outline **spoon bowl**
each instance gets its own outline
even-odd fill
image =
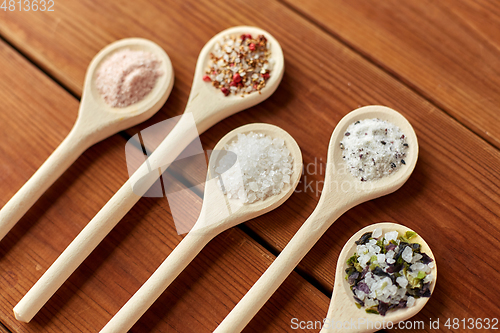
[[[357,201],[362,202],[394,192],[404,184],[413,172],[418,158],[418,141],[414,130],[408,120],[398,112],[390,108],[383,106],[372,105],[359,108],[351,112],[341,119],[337,125],[332,135],[329,146],[328,155],[328,161],[333,163],[328,163],[325,179],[325,184],[328,192],[340,191],[349,196],[356,195]],[[399,127],[406,137],[409,149],[405,158],[406,164],[391,175],[374,180],[363,182],[351,175],[344,161],[340,147],[340,143],[344,137],[347,127],[357,121],[376,118],[387,121]],[[347,188],[340,188],[343,184],[348,184]],[[338,187],[331,187],[337,184],[341,185]]]
[[[165,102],[172,90],[174,78],[173,69],[170,59],[163,49],[151,41],[138,38],[129,38],[112,43],[100,51],[93,59],[88,68],[84,84],[82,97],[76,122],[67,137],[37,171],[0,211],[0,241],[43,194],[84,151],[96,143],[112,135],[142,122],[149,118],[158,111]],[[153,90],[142,100],[126,108],[113,108],[107,104],[97,90],[95,81],[96,73],[100,65],[108,56],[121,49],[143,50],[153,53],[161,63],[161,69],[163,73],[159,78]]]
[[[208,41],[201,51],[197,63],[191,93],[189,97],[186,112],[193,112],[197,124],[198,132],[203,132],[214,124],[227,117],[242,110],[249,108],[261,102],[271,96],[275,91],[279,85],[284,74],[284,61],[283,52],[279,43],[273,36],[266,31],[257,27],[247,26],[238,26],[224,30],[216,35]],[[270,57],[274,60],[274,65],[269,78],[266,82],[266,86],[262,89],[260,93],[256,92],[244,95],[242,98],[240,94],[232,94],[225,96],[210,84],[202,80],[210,60],[210,56],[216,44],[225,36],[238,36],[249,33],[254,35],[264,35],[268,41],[271,53]]]
[[[261,29],[253,27],[242,26],[228,29],[218,34],[208,42],[202,50],[197,62],[193,85],[185,111],[171,131],[142,165],[135,172],[80,233],[16,306],[14,312],[17,319],[28,323],[41,308],[134,205],[190,143],[206,130],[221,120],[235,113],[250,107],[266,99],[275,91],[281,80],[284,70],[284,62],[283,55],[279,42],[267,32]],[[243,33],[262,34],[267,38],[271,46],[271,57],[274,61],[274,66],[266,83],[260,92],[253,92],[242,97],[235,95],[225,96],[210,84],[202,79],[207,66],[210,53],[219,39],[225,35],[238,35]],[[95,98],[95,86],[89,86],[91,92],[85,101],[86,105],[99,106],[103,103]],[[109,111],[100,115],[108,119],[108,123],[112,123],[122,116],[118,113]],[[82,124],[91,123],[92,117],[82,117]],[[94,69],[104,59],[104,55],[97,60]],[[128,111],[135,112],[132,106]]]
[[[300,180],[302,165],[302,155],[298,145],[291,135],[282,129],[273,125],[261,123],[255,123],[239,127],[226,135],[220,140],[214,148],[209,161],[209,170],[206,183],[205,182],[204,201],[200,214],[200,217],[190,232],[208,232],[218,234],[236,225],[249,220],[266,213],[276,208],[288,199],[295,189]],[[275,138],[283,139],[293,158],[292,168],[293,172],[290,178],[290,184],[286,185],[280,193],[269,197],[264,200],[259,200],[249,204],[244,204],[238,199],[229,199],[221,191],[217,174],[215,171],[222,157],[227,153],[225,147],[238,139],[238,134],[248,134],[252,132],[255,133],[262,133],[268,136]]]
[[[381,106],[367,106],[352,111],[339,122],[330,139],[324,187],[317,206],[311,215],[305,222],[272,264],[217,328],[213,333],[234,333],[241,332],[248,323],[325,232],[344,212],[361,203],[393,192],[400,188],[410,176],[416,164],[418,153],[418,144],[415,132],[409,123],[401,114],[390,108]],[[340,147],[341,141],[348,126],[356,121],[371,118],[377,118],[388,121],[399,127],[408,138],[410,150],[405,158],[407,162],[404,168],[383,178],[365,182],[353,176],[344,164]]]
[[[112,43],[103,48],[92,60],[87,70],[82,95],[79,113],[79,122],[85,122],[82,127],[93,130],[98,133],[94,138],[97,142],[109,136],[136,125],[152,117],[165,103],[172,90],[174,82],[174,70],[170,59],[164,50],[155,43],[149,40],[141,38],[127,38]],[[127,50],[136,51],[144,51],[153,54],[160,63],[159,68],[162,74],[159,76],[155,85],[151,92],[143,99],[131,105],[121,108],[113,107],[106,103],[96,87],[96,81],[98,69],[107,58],[118,51]]]
[[[182,271],[188,265],[210,240],[220,233],[240,223],[245,222],[276,208],[289,198],[294,191],[300,179],[302,168],[302,155],[299,147],[294,139],[286,132],[279,127],[267,124],[256,123],[240,127],[232,131],[221,139],[214,149],[209,162],[209,170],[204,192],[204,199],[199,218],[193,228],[172,252],[156,271],[122,308],[101,331],[101,333],[112,333],[127,332]],[[283,139],[293,158],[292,173],[290,183],[284,187],[280,193],[252,203],[243,203],[238,199],[228,199],[221,189],[218,184],[219,180],[214,173],[221,159],[225,153],[224,149],[229,144],[237,139],[239,134],[252,132],[265,134],[275,138]]]
[[[334,332],[338,331],[347,332],[373,332],[385,328],[389,322],[395,325],[399,322],[409,319],[418,313],[425,305],[429,299],[428,297],[422,297],[415,299],[415,303],[412,307],[387,311],[389,312],[384,316],[366,313],[364,308],[358,308],[354,300],[352,292],[346,280],[344,279],[347,259],[356,252],[356,246],[355,242],[365,233],[370,232],[378,228],[382,229],[383,234],[390,231],[397,231],[403,235],[407,232],[412,230],[400,224],[387,222],[370,225],[360,230],[349,239],[343,248],[338,259],[334,285],[334,289],[324,328],[319,333]],[[430,285],[430,291],[433,292],[437,281],[437,267],[435,258],[428,244],[418,234],[410,241],[413,243],[419,243],[421,246],[421,251],[426,254],[434,260],[434,267],[430,270],[434,277]],[[350,327],[340,327],[340,323],[349,323],[351,322],[357,325]]]

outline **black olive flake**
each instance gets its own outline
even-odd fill
[[[385,141],[381,141],[381,144],[386,145],[386,142]]]
[[[360,123],[360,121],[357,121],[353,124],[356,125]]]
[[[358,241],[355,241],[355,244],[358,245],[362,245],[368,242],[372,235],[372,232],[368,232],[364,234],[363,234]]]
[[[395,163],[391,163],[390,167],[391,165],[391,168],[396,168],[396,164]]]
[[[345,136],[349,136],[351,133],[350,132],[346,132],[345,135]]]
[[[380,315],[385,316],[389,308],[389,304],[384,302],[382,302],[380,301],[378,305],[377,309]]]
[[[406,143],[404,143],[403,146],[408,147],[410,146]]]
[[[406,165],[406,163],[404,159],[401,159],[401,163],[404,165]]]

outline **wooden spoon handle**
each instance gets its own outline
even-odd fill
[[[50,298],[105,237],[155,182],[160,176],[159,170],[154,168],[161,167],[162,171],[185,149],[194,138],[186,135],[186,131],[190,132],[192,124],[189,119],[183,116],[169,134],[153,153],[89,223],[16,306],[13,310],[18,321],[29,322]],[[139,182],[141,186],[134,186]]]
[[[154,273],[117,313],[100,332],[103,333],[127,333],[132,327],[174,280],[196,256],[210,240],[212,236],[199,232],[190,232],[177,246],[167,258]]]
[[[75,161],[91,144],[87,138],[74,128],[57,148],[33,175],[5,205],[0,211],[0,241],[35,203],[44,193]]]
[[[216,329],[213,333],[234,333],[241,332],[250,321],[294,269],[329,227],[347,209],[339,209],[325,214],[325,210],[320,208],[322,205],[318,203],[318,206],[271,265]]]

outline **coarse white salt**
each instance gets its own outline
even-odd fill
[[[383,120],[374,118],[357,121],[349,126],[346,130],[340,146],[343,151],[343,156],[347,169],[349,169],[352,175],[361,179],[361,181],[367,181],[384,177],[393,173],[406,164],[405,158],[408,147],[405,136],[398,127],[391,123]]]
[[[96,87],[99,92],[107,104],[113,107],[127,107],[140,101],[146,97],[153,89],[158,78],[163,74],[160,68],[161,62],[150,52],[123,49],[114,53],[105,59],[99,68],[96,75]]]
[[[374,229],[372,233],[372,237],[378,239],[382,234],[382,230],[381,228],[378,228]]]
[[[281,138],[273,138],[262,133],[257,133],[251,132],[247,134],[238,134],[238,139],[224,148],[234,154],[227,154],[221,158],[215,171],[219,176],[221,188],[230,199],[238,199],[245,203],[252,203],[259,200],[265,200],[267,197],[279,194],[286,186],[290,186],[290,176],[293,172],[293,157]],[[235,164],[234,157],[235,154],[237,159]]]

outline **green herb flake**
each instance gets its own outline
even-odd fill
[[[407,232],[406,230],[405,237],[405,238],[409,240],[415,237],[416,235],[417,237],[417,233],[413,231],[408,230]]]
[[[357,255],[355,252],[354,255],[353,255],[348,259],[346,263],[348,264],[346,265],[355,265],[353,264],[358,262],[357,259]]]
[[[425,278],[427,274],[423,271],[419,271],[417,276],[416,278],[420,280],[424,279]]]
[[[369,308],[364,311],[367,313],[375,314],[379,314],[379,313],[374,307],[370,308]]]
[[[359,310],[362,306],[360,305],[362,304],[360,304],[356,302],[355,304]]]

